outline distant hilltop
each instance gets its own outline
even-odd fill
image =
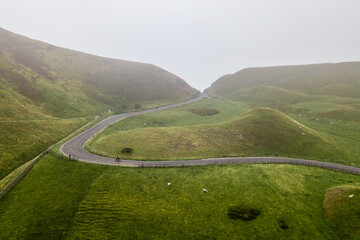
[[[233,74],[225,75],[214,82],[205,92],[214,97],[220,97],[237,99],[241,99],[251,97],[255,95],[262,97],[270,92],[272,97],[282,96],[286,95],[297,98],[301,98],[307,95],[318,95],[335,96],[355,98],[360,98],[360,62],[345,62],[347,63],[325,64],[302,65],[296,66],[262,67],[258,68],[250,68],[242,70]]]
[[[192,88],[182,79],[154,65],[100,57],[58,47],[21,36],[0,28],[0,79],[1,83],[0,94],[0,119],[24,118],[28,115],[47,115],[61,117],[83,116],[110,108],[115,109],[120,112],[135,108],[178,102],[192,98],[199,93],[196,89]],[[22,109],[21,114],[8,109]]]

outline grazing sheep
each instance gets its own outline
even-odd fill
[[[172,185],[171,184],[170,181],[167,185],[168,186]]]
[[[353,198],[354,196],[354,194],[352,194],[348,196],[350,197],[348,198]]]
[[[203,189],[204,194],[205,193],[208,193],[208,190],[207,189]]]
[[[303,133],[301,134],[304,136],[307,134]]]

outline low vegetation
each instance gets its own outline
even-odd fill
[[[215,124],[181,127],[151,127],[117,132],[112,134],[100,135],[91,143],[91,149],[95,149],[99,151],[107,153],[111,156],[121,155],[121,149],[129,145],[133,150],[133,154],[128,158],[145,160],[158,159],[162,160],[171,159],[187,159],[216,157],[239,156],[277,156],[298,157],[312,159],[322,159],[326,161],[344,162],[348,160],[344,152],[337,148],[331,138],[327,138],[313,130],[295,121],[278,111],[270,109],[256,109],[241,116],[236,119]]]
[[[323,207],[324,192],[330,188],[352,182],[353,186],[360,182],[360,176],[322,169],[302,166],[280,165],[238,165],[156,169],[143,168],[139,169],[114,167],[74,162],[48,155],[39,162],[30,172],[0,203],[0,239],[131,239],[163,239],[236,238],[240,236],[245,239],[344,239],[342,235],[327,221]],[[232,206],[242,206],[260,210],[261,214],[251,221],[233,220],[228,218],[228,209]],[[202,188],[207,188],[208,193],[203,193]]]
[[[60,140],[78,128],[87,123],[91,119],[81,118],[76,118],[72,119],[55,119],[32,121],[12,121],[0,122],[0,180],[13,170],[36,156],[46,149],[52,144]]]
[[[327,190],[325,195],[324,204],[325,214],[328,221],[335,231],[344,239],[358,239],[360,235],[360,215],[359,211],[360,207],[360,185],[358,184],[356,185],[352,184],[350,185],[346,185],[338,186],[331,188]]]
[[[261,212],[259,210],[250,208],[249,207],[235,206],[231,206],[228,210],[228,217],[231,219],[236,220],[240,219],[242,220],[249,221],[253,220],[259,216]]]
[[[263,100],[266,95],[271,100],[278,100],[283,103],[290,99],[293,104],[296,101],[303,101],[309,98],[305,95],[316,96],[335,96],[356,98],[360,98],[360,62],[347,62],[349,63],[327,64],[318,64],[294,66],[264,67],[244,69],[233,74],[225,75],[214,82],[206,91],[211,96],[218,96],[226,98],[239,98],[248,102],[257,96],[261,95],[260,100]]]
[[[96,115],[102,112],[120,113],[126,111],[163,105],[195,97],[199,92],[192,88],[184,81],[178,77],[154,65],[105,58],[65,49],[18,35],[0,28],[0,174],[0,180],[17,167],[40,153],[52,144],[86,123]]]
[[[206,116],[218,114],[219,112],[218,110],[209,108],[206,108],[202,109],[189,109],[189,111],[200,115],[201,116]]]

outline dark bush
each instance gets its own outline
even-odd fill
[[[285,221],[283,220],[279,220],[278,223],[280,228],[285,230],[289,228],[289,227]]]
[[[256,209],[252,209],[247,207],[235,206],[231,206],[233,207],[229,207],[228,212],[228,214],[227,214],[230,219],[235,219],[233,220],[241,219],[246,221],[250,221],[255,219],[256,217],[260,215],[260,211]]]
[[[200,115],[201,116],[214,115],[219,113],[219,111],[215,109],[205,108],[203,109],[189,109],[189,111]]]
[[[126,154],[131,154],[133,151],[133,149],[128,147],[126,147],[122,149],[121,153]]]

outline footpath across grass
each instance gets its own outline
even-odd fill
[[[332,226],[325,217],[323,205],[324,195],[328,188],[346,184],[357,186],[360,182],[360,176],[311,167],[284,165],[237,165],[173,168],[122,168],[74,162],[46,155],[31,171],[0,203],[0,239],[200,239],[205,238],[228,239],[342,239],[342,232],[333,230]],[[253,221],[235,220],[228,218],[228,209],[235,206],[247,207],[261,212]]]

